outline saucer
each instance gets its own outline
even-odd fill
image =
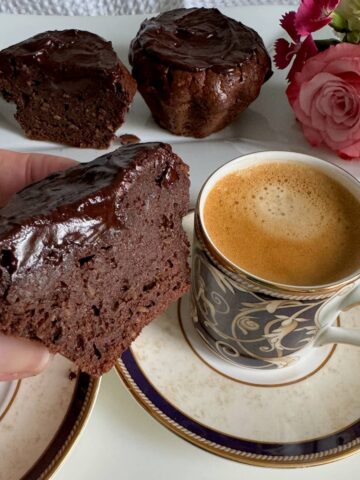
[[[255,465],[278,467],[295,467],[315,465],[337,460],[360,450],[360,375],[355,374],[360,366],[360,349],[345,345],[315,349],[295,365],[274,371],[261,372],[232,366],[209,350],[192,326],[188,294],[146,327],[128,351],[118,360],[116,368],[123,381],[135,398],[151,415],[168,428],[193,444],[216,454],[236,461]],[[341,326],[355,327],[360,308],[355,308],[341,316]],[[192,234],[192,215],[188,215],[184,224],[190,238]]]
[[[60,465],[74,444],[85,425],[93,407],[100,383],[99,379],[94,379],[85,373],[79,373],[72,363],[57,354],[43,373],[35,377],[13,382],[0,382],[0,456],[1,460],[0,475],[0,480],[42,480],[49,479]]]

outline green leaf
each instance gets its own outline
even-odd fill
[[[352,31],[346,34],[346,41],[352,43],[356,44],[360,43],[360,31]]]
[[[335,12],[333,12],[332,15],[332,20],[330,26],[335,30],[339,32],[344,32],[348,31],[348,27],[347,20],[340,15],[339,13]]]

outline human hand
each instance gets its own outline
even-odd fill
[[[9,151],[0,149],[0,207],[4,206],[15,192],[55,171],[63,170],[76,164],[75,160],[43,154],[28,154]],[[18,338],[7,336],[0,334],[0,381],[4,381],[32,376],[42,371],[45,367],[50,359],[50,355],[47,349],[39,343],[22,338]]]

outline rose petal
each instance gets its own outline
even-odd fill
[[[326,50],[315,55],[308,59],[299,73],[300,76],[298,80],[301,83],[312,78],[316,73],[323,72],[333,73],[333,69],[335,74],[341,73],[336,65],[341,65],[342,72],[359,72],[360,76],[359,60],[360,62],[360,46],[344,42],[330,47]]]
[[[342,158],[346,160],[356,159],[360,159],[360,141],[358,141],[349,146],[348,146],[337,151],[337,154]]]
[[[322,114],[322,113],[318,107],[317,102],[318,104],[318,101],[314,101],[311,105],[310,113],[309,117],[311,118],[311,124],[315,126],[317,130],[323,130],[325,127],[326,120],[326,116]],[[319,96],[317,100],[319,100]]]
[[[323,116],[330,115],[332,114],[332,110],[328,97],[328,95],[318,95],[314,103],[316,107],[321,114]]]
[[[335,123],[333,119],[329,116],[325,118],[325,124],[322,130],[326,136],[328,136],[332,144],[341,144],[344,142],[346,142],[349,137],[349,133],[347,128],[343,126],[340,127],[339,124]]]
[[[327,49],[317,55],[316,60],[321,61],[325,63],[325,65],[332,65],[334,68],[338,62],[342,62],[345,59],[353,61],[358,62],[360,55],[360,49],[358,45],[345,42],[335,45],[331,46]],[[328,68],[325,70],[328,71]]]
[[[309,115],[312,102],[313,102],[313,98],[323,87],[327,82],[338,82],[338,78],[330,74],[323,72],[325,73],[319,73],[310,80],[302,84],[300,89],[299,98],[300,107],[304,110],[305,114]]]
[[[331,63],[325,63],[324,67],[328,73],[331,73],[335,75],[340,75],[345,80],[355,84],[360,82],[360,57],[343,57]]]
[[[286,91],[290,103],[298,120],[301,122],[305,136],[312,145],[316,146],[324,143],[341,155],[356,159],[359,155],[360,131],[360,45],[338,44],[306,60],[301,70],[295,74]]]
[[[294,79],[291,81],[286,90],[286,94],[288,98],[290,105],[294,105],[293,104],[297,99],[299,95],[300,89],[300,84],[299,84],[296,79],[298,77],[295,75]]]
[[[305,136],[311,145],[317,147],[321,145],[323,140],[320,132],[317,130],[311,127],[304,125],[301,127],[303,128],[303,132]]]

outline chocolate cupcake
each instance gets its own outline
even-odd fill
[[[143,22],[130,47],[129,59],[133,69],[133,75],[138,84],[138,88],[150,109],[154,118],[159,125],[178,135],[205,137],[223,128],[233,121],[259,94],[261,86],[271,73],[271,60],[259,35],[253,30],[222,14],[216,9],[192,8],[172,10]]]

